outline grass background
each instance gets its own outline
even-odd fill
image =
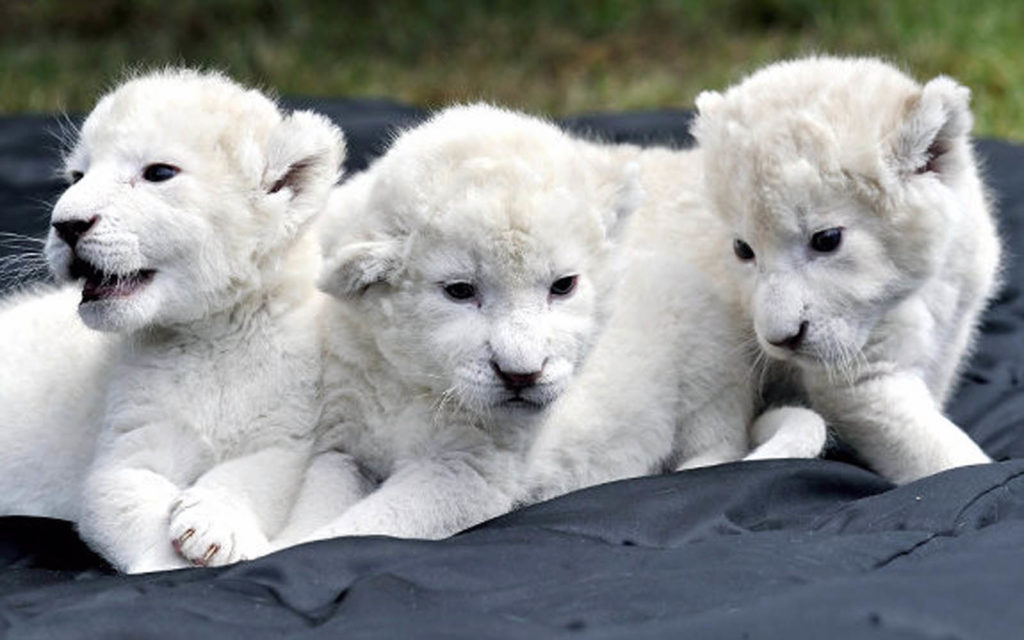
[[[883,55],[922,80],[946,72],[972,88],[979,134],[1024,140],[1024,67],[1019,56],[1024,37],[1024,3],[1017,0],[611,0],[396,0],[317,2],[310,0],[89,0],[0,0],[0,113],[83,111],[129,67],[182,63],[221,68],[241,80],[295,95],[388,97],[427,107],[458,101],[485,99],[536,112],[558,114],[617,109],[689,106],[700,89],[724,87],[771,60],[814,52]]]

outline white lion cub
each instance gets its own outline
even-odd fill
[[[593,158],[581,154],[579,143],[548,123],[497,108],[479,105],[451,108],[398,138],[391,150],[370,169],[339,188],[328,209],[323,232],[325,267],[319,285],[338,299],[327,307],[325,442],[353,455],[381,485],[350,507],[318,481],[315,464],[306,489],[323,494],[321,504],[342,512],[308,538],[369,534],[440,538],[512,509],[521,495],[525,451],[549,405],[569,386],[609,313],[608,302],[619,272],[618,244],[639,197],[635,169],[613,157]]]
[[[761,349],[777,362],[777,374],[794,378],[814,407],[879,472],[899,483],[952,467],[989,461],[981,449],[941,413],[982,312],[996,285],[1000,247],[968,138],[972,123],[968,90],[943,76],[921,86],[892,67],[876,60],[820,58],[780,63],[761,70],[724,94],[708,92],[699,96],[695,133],[704,154],[706,183],[714,208],[733,232],[734,267]]]
[[[109,381],[96,457],[85,483],[79,528],[83,538],[123,571],[138,572],[201,564],[222,564],[266,552],[269,538],[284,524],[307,460],[318,413],[317,384],[320,371],[320,349],[313,319],[320,305],[312,282],[319,256],[304,232],[337,179],[344,148],[340,132],[323,117],[304,111],[284,116],[272,101],[217,74],[170,69],[129,80],[98,101],[65,164],[72,184],[55,205],[45,253],[57,278],[83,281],[79,312],[88,327],[125,336]]]

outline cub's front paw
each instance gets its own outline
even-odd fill
[[[270,551],[270,545],[255,516],[245,503],[228,492],[209,488],[193,487],[182,492],[178,499],[172,506],[170,521],[171,544],[183,558],[197,566],[220,566],[264,555]]]

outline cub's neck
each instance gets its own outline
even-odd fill
[[[308,303],[318,295],[314,282],[320,263],[319,253],[311,234],[305,233],[283,250],[266,257],[254,266],[253,275],[244,283],[233,283],[240,288],[237,292],[225,296],[220,307],[198,319],[192,321],[151,326],[135,332],[131,339],[138,347],[150,348],[194,340],[203,341],[258,340],[260,334],[289,314]]]

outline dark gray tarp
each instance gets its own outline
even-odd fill
[[[870,472],[837,460],[740,463],[602,485],[520,510],[441,542],[366,538],[339,539],[298,547],[234,567],[119,577],[85,549],[66,522],[28,518],[0,518],[0,631],[12,638],[550,638],[900,638],[1020,638],[1024,632],[1024,403],[1019,387],[1024,376],[1024,251],[1024,146],[985,140],[978,145],[998,207],[1009,256],[1003,293],[985,318],[982,339],[949,411],[1000,463],[953,470],[897,488]],[[45,233],[47,203],[60,191],[53,178],[59,145],[46,129],[59,129],[55,118],[0,119],[0,231]],[[421,112],[388,102],[294,101],[329,113],[350,135],[350,165],[356,169],[385,147],[390,130],[419,121]],[[565,122],[571,128],[618,141],[687,145],[685,111],[585,115]]]

